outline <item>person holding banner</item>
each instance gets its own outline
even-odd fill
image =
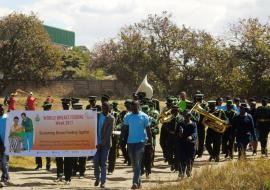
[[[5,139],[5,134],[6,124],[7,116],[8,115],[4,114],[4,107],[3,109],[2,104],[0,104],[0,153],[1,165],[1,169],[2,173],[1,180],[5,185],[7,184],[10,178],[9,175],[9,156],[5,154],[5,143],[4,145]]]
[[[33,139],[34,129],[32,119],[30,119],[30,118],[26,116],[26,113],[22,113],[21,115],[22,119],[22,127],[23,127],[25,132],[24,141],[24,150],[26,150],[30,151],[32,149],[33,143]]]
[[[105,101],[102,105],[102,112],[98,114],[97,135],[97,151],[94,157],[94,173],[96,180],[94,184],[94,186],[98,186],[101,181],[101,183],[100,188],[105,188],[106,179],[107,165],[107,161],[109,152],[112,142],[112,132],[115,126],[115,120],[114,116],[109,113],[110,109],[110,107],[109,103]]]
[[[44,102],[43,107],[42,105],[44,111],[50,111],[52,106],[52,105],[49,99],[47,98],[48,99]],[[37,166],[35,169],[35,170],[39,170],[42,169],[42,158],[40,157],[36,157],[36,161],[35,159]],[[46,157],[46,170],[49,171],[51,166],[51,159],[50,157]]]
[[[60,182],[62,181],[63,173],[65,177],[65,184],[68,185],[69,185],[71,181],[72,171],[72,167],[74,160],[74,158],[70,157],[56,157],[57,176],[55,182]],[[69,110],[71,100],[72,99],[64,98],[62,100],[61,98],[63,110]]]

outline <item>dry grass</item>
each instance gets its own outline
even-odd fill
[[[193,177],[190,179],[184,179],[176,185],[165,185],[161,187],[153,188],[151,190],[159,190],[163,189],[167,190],[177,190],[181,189],[196,190],[218,190],[222,189],[227,190],[270,190],[270,160],[258,159],[260,160],[248,161],[228,162],[221,166],[217,167],[203,167],[198,173],[194,173]]]

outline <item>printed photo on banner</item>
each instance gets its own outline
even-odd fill
[[[6,148],[6,153],[10,155],[23,156],[42,156],[59,157],[63,156],[67,157],[78,156],[93,156],[96,150],[96,138],[97,112],[90,110],[63,110],[61,111],[13,111],[8,114],[6,129],[6,137],[5,141],[8,145]]]

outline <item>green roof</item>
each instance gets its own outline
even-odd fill
[[[44,25],[45,30],[47,31],[53,43],[65,46],[75,46],[75,32],[62,29],[50,26]]]

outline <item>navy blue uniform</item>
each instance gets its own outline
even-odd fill
[[[267,141],[270,130],[270,107],[268,106],[261,106],[257,108],[254,115],[256,119],[256,126],[259,133],[259,137],[258,137],[261,144],[262,152],[262,154],[266,154],[267,156]]]
[[[246,113],[244,116],[240,115],[237,115],[233,120],[233,129],[235,133],[237,144],[239,152],[239,159],[242,155],[245,156],[245,152],[247,148],[248,143],[252,141],[256,141],[257,139],[255,132],[254,124],[252,116],[250,114]]]
[[[179,168],[179,174],[183,175],[183,177],[186,173],[189,177],[191,174],[193,164],[196,152],[197,132],[197,127],[195,122],[192,122],[187,124],[184,122],[182,122],[177,125],[175,135],[176,133],[176,161]],[[189,136],[193,137],[191,138],[193,139],[188,139]]]

